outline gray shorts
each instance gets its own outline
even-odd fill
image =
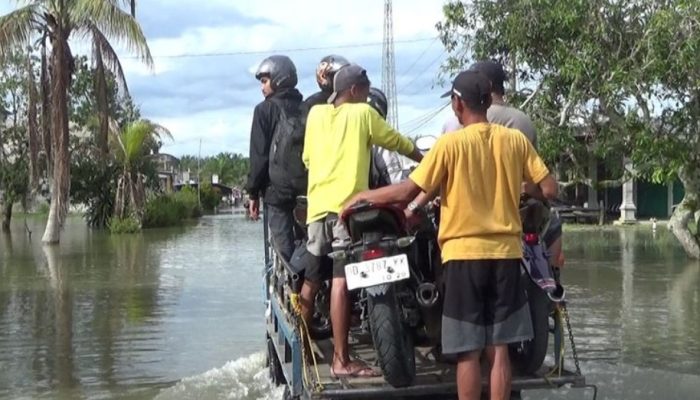
[[[442,324],[442,352],[448,356],[457,356],[464,353],[483,349],[488,346],[506,344],[531,339],[533,333],[524,279],[522,278],[519,258],[506,260],[473,260],[449,261],[444,266],[443,274],[445,289]]]
[[[346,249],[351,243],[351,239],[345,227],[335,214],[330,214],[323,219],[310,223],[307,228],[307,248],[308,252],[317,257],[319,261],[307,266],[305,275],[306,279],[316,282],[321,281],[330,277],[330,271],[321,270],[329,267],[320,259],[333,251]],[[344,260],[334,260],[332,268],[332,277],[344,277],[345,273],[344,268],[347,262]]]

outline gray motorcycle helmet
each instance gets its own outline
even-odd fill
[[[316,80],[321,91],[329,93],[333,92],[333,79],[336,72],[342,67],[350,64],[346,58],[338,55],[327,55],[320,60],[316,70]]]
[[[260,80],[262,77],[266,76],[270,77],[272,90],[276,90],[282,88],[294,88],[298,82],[296,67],[290,58],[284,55],[273,55],[264,59],[260,64],[255,74],[256,79]]]

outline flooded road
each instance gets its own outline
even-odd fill
[[[68,398],[186,399],[190,398],[279,399],[280,391],[270,389],[263,367],[263,308],[261,298],[262,224],[244,221],[241,216],[207,216],[187,227],[146,231],[136,236],[114,236],[89,230],[79,218],[70,218],[59,247],[41,247],[42,219],[28,220],[34,238],[28,239],[21,221],[15,225],[11,236],[0,236],[0,359],[0,398]],[[567,264],[563,277],[570,303],[569,307],[583,369],[590,381],[600,385],[599,399],[623,399],[694,398],[700,385],[700,264],[689,261],[664,227],[654,235],[649,228],[607,228],[600,231],[571,229],[564,232]],[[590,398],[590,396],[561,392],[528,392],[529,398]]]

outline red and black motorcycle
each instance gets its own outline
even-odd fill
[[[393,386],[398,387],[410,385],[415,377],[415,365],[414,346],[418,344],[425,345],[438,345],[440,341],[441,307],[442,301],[439,290],[440,284],[440,262],[436,230],[428,215],[420,215],[413,221],[407,221],[402,206],[360,203],[344,211],[340,218],[347,228],[352,243],[347,248],[330,254],[334,258],[345,258],[348,263],[345,267],[348,289],[355,292],[362,311],[361,316],[370,332],[380,367],[387,382]]]
[[[439,291],[440,263],[436,226],[430,215],[425,213],[408,222],[401,206],[379,205],[364,203],[348,208],[340,217],[351,238],[351,244],[347,248],[333,252],[324,262],[332,263],[332,258],[344,258],[347,263],[345,270],[355,320],[359,322],[352,330],[360,336],[371,336],[381,369],[386,381],[394,387],[410,386],[415,377],[414,345],[437,346],[440,341],[441,307],[442,301]],[[324,282],[316,297],[314,315],[310,330],[315,338],[330,337],[330,282]],[[306,198],[298,198],[296,218],[299,223],[305,220]]]

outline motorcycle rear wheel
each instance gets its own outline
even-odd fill
[[[369,295],[368,298],[370,330],[380,366],[386,381],[394,387],[405,387],[413,383],[416,372],[414,346],[411,333],[401,320],[401,309],[397,301],[394,286],[389,286],[386,292],[375,296]]]
[[[509,350],[510,358],[513,369],[518,373],[524,375],[529,375],[533,374],[539,370],[543,363],[548,349],[549,331],[549,317],[551,309],[551,302],[544,291],[527,277],[527,291],[534,337],[530,340],[509,344]]]

